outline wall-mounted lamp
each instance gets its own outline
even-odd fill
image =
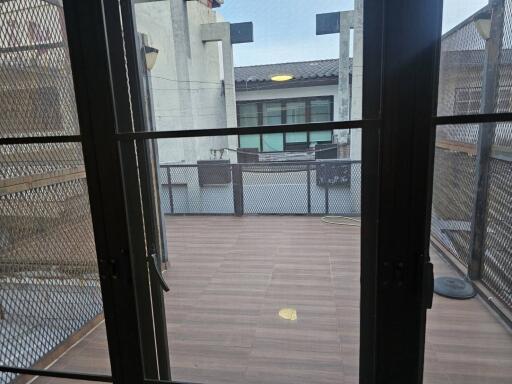
[[[153,47],[148,46],[144,46],[144,50],[147,70],[151,71],[155,65],[159,51],[159,50]]]
[[[488,40],[490,38],[491,22],[492,15],[491,11],[485,11],[475,15],[475,16],[473,20],[475,26],[479,34],[484,40]]]

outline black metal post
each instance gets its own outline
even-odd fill
[[[329,187],[328,183],[326,183],[325,188],[325,214],[328,214],[329,212]]]
[[[307,164],[307,210],[308,214],[311,214],[311,169],[310,164]]]
[[[233,190],[234,212],[236,216],[242,216],[244,212],[243,201],[243,182],[242,169],[240,164],[232,164],[232,174]]]
[[[172,184],[170,167],[166,167],[167,171],[168,192],[168,193],[170,208],[170,213],[173,214],[174,214],[174,206],[172,190]]]
[[[487,214],[487,204],[489,184],[489,171],[492,148],[494,142],[496,122],[482,123],[479,128],[476,164],[476,195],[472,213],[470,247],[470,258],[468,268],[469,277],[475,281],[481,277],[482,261],[485,251],[485,245]],[[504,0],[491,0],[491,20],[490,37],[486,40],[485,49],[486,53],[483,71],[483,82],[480,111],[484,114],[496,112],[499,78],[499,66],[502,46],[504,15]]]
[[[374,125],[380,130],[363,129],[363,152],[361,254],[361,309],[360,384],[393,383],[422,383],[425,339],[426,313],[432,298],[432,266],[429,262],[430,214],[435,130],[432,124],[432,115],[437,104],[435,87],[438,76],[442,13],[442,0],[396,1],[364,1],[364,25],[369,26],[364,33],[363,119],[381,118],[381,122]]]

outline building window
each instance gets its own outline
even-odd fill
[[[259,150],[257,151],[261,151],[261,142],[260,135],[258,134],[251,134],[249,135],[240,135],[239,139],[240,145],[239,143],[240,148],[255,148]]]
[[[242,104],[238,106],[239,127],[249,127],[258,125],[258,109],[256,104]]]
[[[239,127],[292,124],[333,121],[333,96],[330,97],[321,97],[294,99],[266,100],[237,103],[238,121]],[[259,151],[270,152],[304,150],[317,144],[332,143],[332,130],[327,131],[275,133],[239,135],[239,148],[254,148]]]
[[[276,102],[269,103],[265,102],[263,105],[263,125],[277,125],[282,124],[281,107],[281,103],[274,103]]]
[[[455,115],[478,114],[480,113],[481,103],[481,95],[482,89],[479,87],[473,87],[469,88],[455,88],[454,113]],[[496,108],[497,113],[510,111],[512,108],[512,87],[500,87],[498,90],[498,96]]]

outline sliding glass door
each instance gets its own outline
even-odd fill
[[[157,1],[97,0],[85,2],[63,1],[80,134],[64,140],[82,142],[103,301],[111,375],[79,378],[122,383],[270,383],[285,382],[338,383],[421,383],[422,377],[426,311],[431,301],[433,276],[428,254],[434,132],[433,119],[442,1],[393,2],[356,0],[353,5],[333,2],[177,0]],[[42,372],[50,376],[78,378],[66,373]]]

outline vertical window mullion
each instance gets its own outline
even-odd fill
[[[311,99],[309,98],[305,100],[305,122],[307,123],[311,123]],[[307,142],[306,144],[309,149],[310,143],[310,131],[307,131]]]
[[[287,104],[285,100],[281,101],[281,124],[287,124]],[[282,134],[283,146],[283,150],[286,150],[286,133],[283,132]]]

